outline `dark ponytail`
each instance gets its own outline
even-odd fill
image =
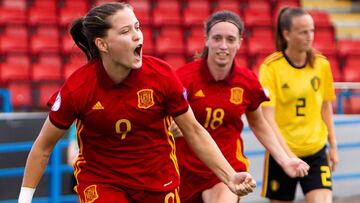
[[[290,22],[283,22],[285,21],[284,18],[282,18],[283,15],[288,8],[283,8],[279,13],[277,20],[276,37],[276,47],[277,51],[284,51],[287,47],[287,43],[283,36],[282,32],[283,32],[285,25],[286,25]]]
[[[112,26],[108,20],[109,17],[115,14],[118,10],[122,10],[126,7],[132,9],[131,5],[124,3],[115,2],[111,3],[105,3],[91,9],[86,16],[76,19],[72,24],[70,29],[70,33],[75,43],[86,55],[88,60],[90,61],[101,57],[98,49],[95,44],[95,39],[99,37],[101,38],[106,36],[107,32]]]
[[[70,33],[75,43],[86,55],[88,60],[90,61],[91,59],[95,58],[91,53],[87,37],[84,35],[83,28],[83,24],[84,18],[82,17],[80,17],[73,22],[71,26]]]

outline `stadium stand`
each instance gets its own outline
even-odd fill
[[[339,82],[348,80],[350,72],[356,71],[359,66],[346,62],[350,59],[360,55],[360,14],[354,7],[355,3],[348,0],[329,0],[325,3],[320,0],[315,1],[305,0],[230,0],[226,1],[216,0],[126,0],[133,6],[140,21],[144,37],[144,54],[154,55],[168,60],[175,68],[192,59],[194,55],[202,50],[204,44],[203,23],[208,15],[212,12],[222,9],[232,10],[242,16],[245,23],[245,31],[240,52],[236,59],[242,66],[256,70],[264,57],[275,49],[274,40],[274,23],[280,9],[286,6],[302,6],[313,16],[316,28],[314,47],[330,60],[335,81]],[[75,1],[67,0],[0,0],[0,84],[6,88],[9,81],[26,81],[30,83],[36,83],[44,79],[61,81],[68,77],[76,68],[86,61],[83,56],[74,61],[75,56],[80,56],[81,52],[75,45],[68,33],[69,24],[79,16],[84,14],[91,7],[98,4],[113,1],[111,0],[79,0]],[[38,61],[44,53],[58,56],[52,71],[47,71],[49,65],[44,65]],[[14,55],[19,56],[19,61],[28,61],[24,63],[11,59]],[[50,77],[50,72],[57,73]]]
[[[19,81],[15,82],[9,82],[8,87],[11,93],[11,96],[12,106],[15,108],[27,110],[29,110],[34,104],[32,100],[32,84],[28,82],[22,82]]]
[[[210,11],[211,7],[208,1],[206,0],[202,0],[200,1],[188,1],[183,11],[183,25],[187,27],[198,26],[202,27],[205,19],[210,15]]]

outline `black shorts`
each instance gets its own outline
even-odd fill
[[[310,191],[315,189],[324,188],[332,190],[331,172],[326,152],[326,146],[313,155],[300,158],[305,161],[310,167],[309,174],[302,178],[292,178],[287,175],[268,152],[267,152],[265,157],[264,176],[262,192],[262,196],[271,199],[275,200],[290,201],[294,200],[295,196],[296,188],[298,182],[300,182],[301,187],[304,194]]]

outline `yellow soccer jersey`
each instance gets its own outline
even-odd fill
[[[263,86],[270,91],[270,101],[262,103],[263,106],[271,106],[275,108],[275,119],[282,134],[290,148],[296,155],[301,157],[311,155],[318,151],[326,144],[328,132],[325,124],[322,119],[321,113],[321,109],[323,102],[335,99],[335,94],[330,64],[323,55],[317,54],[313,68],[308,65],[302,68],[297,68],[291,65],[285,57],[282,52],[276,52],[266,58],[260,68],[260,81]]]

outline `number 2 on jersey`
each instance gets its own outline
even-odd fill
[[[207,113],[206,117],[206,121],[205,122],[204,127],[207,128],[210,126],[211,129],[214,130],[220,126],[223,122],[223,119],[225,114],[223,109],[219,108],[213,109],[209,107],[206,107],[205,109]]]
[[[296,110],[296,116],[305,116],[305,113],[301,113],[303,112],[303,108],[307,107],[306,106],[306,99],[304,98],[299,98],[297,99]]]

